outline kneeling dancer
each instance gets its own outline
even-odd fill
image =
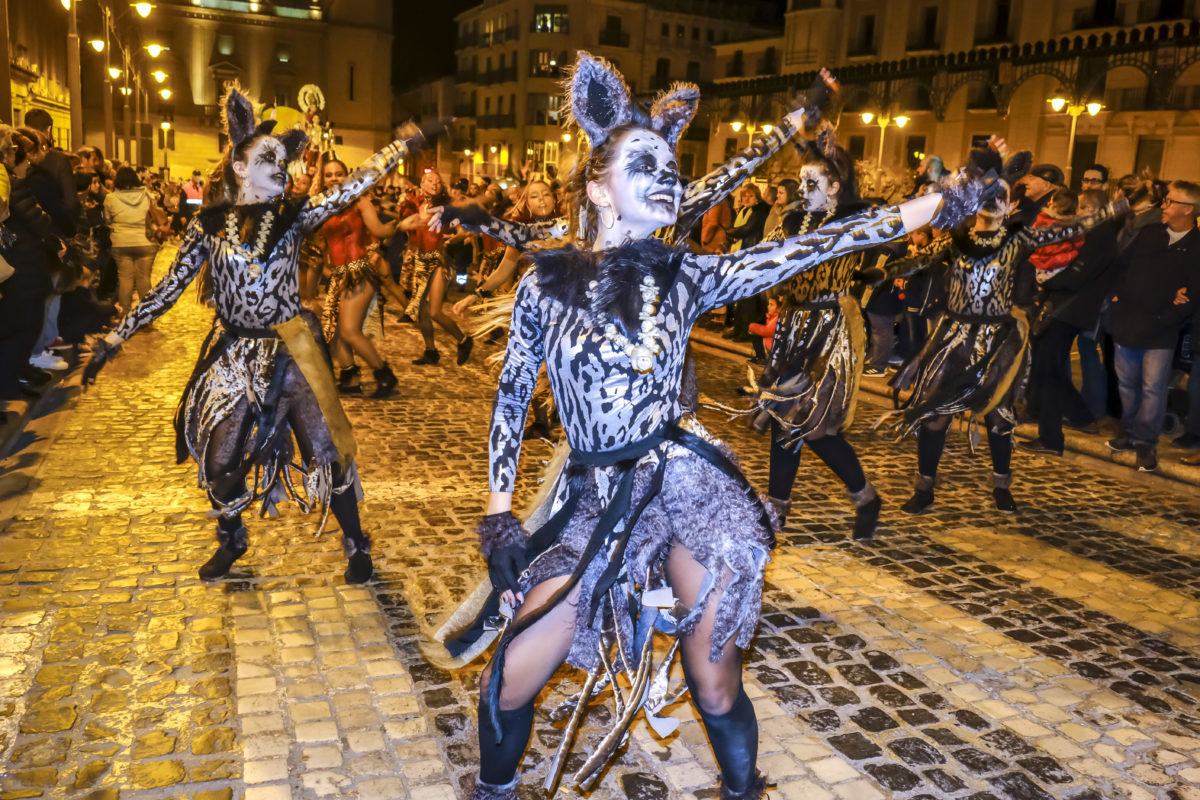
[[[222,102],[230,144],[217,177],[224,194],[194,216],[165,277],[105,338],[98,340],[82,381],[86,387],[131,336],[167,311],[202,270],[201,289],[217,310],[214,322],[175,415],[176,449],[180,463],[190,455],[198,463],[200,484],[207,492],[217,518],[217,551],[198,571],[201,579],[221,578],[247,549],[247,533],[240,514],[260,500],[262,515],[272,514],[276,503],[290,495],[304,512],[322,506],[320,533],[331,509],[341,528],[348,563],[346,581],[361,583],[373,576],[369,537],[361,530],[358,511],[361,490],[354,461],[355,441],[334,387],[329,356],[317,317],[300,304],[298,263],[302,241],[330,217],[351,205],[422,139],[414,127],[412,140],[394,142],[369,159],[338,187],[318,197],[285,197],[287,163],[303,152],[307,137],[298,129],[272,136],[273,120],[256,125],[251,101],[233,86]],[[293,463],[298,448],[301,464]]]
[[[762,291],[828,258],[873,246],[926,223],[940,204],[937,196],[857,215],[806,235],[725,255],[694,255],[652,238],[655,230],[676,222],[683,190],[673,149],[696,105],[657,106],[658,113],[636,113],[623,79],[607,62],[581,54],[569,83],[566,107],[593,147],[573,173],[572,241],[595,243],[583,248],[570,244],[539,250],[517,290],[509,340],[491,421],[489,512],[478,527],[494,593],[518,607],[481,679],[479,710],[480,771],[475,798],[516,798],[517,770],[531,735],[535,697],[564,660],[590,673],[580,702],[586,704],[603,666],[606,684],[624,670],[634,686],[613,729],[573,780],[587,787],[625,734],[634,714],[649,702],[650,642],[655,629],[676,635],[688,686],[712,744],[726,798],[761,798],[766,781],[756,770],[758,735],[755,712],[742,686],[742,655],[758,624],[764,568],[775,540],[770,515],[724,447],[694,423],[681,424],[680,389],[688,334],[700,314]],[[529,538],[510,510],[525,417],[541,363],[545,363],[571,453],[535,519],[546,520]],[[500,601],[493,593],[483,612],[495,614]],[[556,784],[562,751],[546,784]]]

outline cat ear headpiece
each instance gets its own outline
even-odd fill
[[[260,135],[271,135],[276,124],[276,120],[265,120],[256,125],[253,103],[242,91],[236,82],[229,82],[225,96],[220,103],[223,122],[233,150],[247,140]],[[301,129],[293,128],[276,137],[285,147],[286,157],[289,161],[299,157],[308,141],[307,135]]]
[[[648,114],[634,103],[629,88],[618,70],[607,60],[579,50],[575,64],[566,81],[568,123],[574,122],[586,133],[592,148],[602,144],[614,129],[632,122],[659,133],[673,148],[698,110],[699,90],[696,84],[677,82],[655,98]]]

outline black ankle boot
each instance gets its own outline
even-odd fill
[[[350,584],[359,584],[364,583],[373,577],[373,563],[370,554],[364,551],[359,551],[350,556],[344,575],[346,582]]]
[[[359,367],[356,365],[340,370],[337,388],[340,393],[345,394],[362,394],[362,389],[358,382],[360,371]]]
[[[381,367],[373,371],[373,375],[377,386],[371,396],[376,399],[385,398],[393,392],[399,382],[389,366],[386,362]]]
[[[767,782],[764,776],[760,773],[756,772],[755,777],[748,788],[742,791],[733,791],[723,784],[721,787],[721,800],[761,800],[766,797]]]
[[[920,514],[927,510],[934,502],[933,477],[918,475],[913,495],[902,505],[901,510],[908,514]]]
[[[478,777],[468,800],[517,800],[516,788],[519,782],[519,777],[506,784],[501,785],[484,783]]]
[[[204,580],[211,580],[227,575],[234,562],[242,556],[248,549],[246,528],[241,527],[230,533],[218,530],[218,537],[219,545],[216,551],[205,564],[201,566],[198,572],[199,577]]]
[[[1003,475],[993,473],[994,482],[993,495],[996,506],[999,511],[1007,513],[1013,513],[1017,512],[1018,508],[1010,489],[1012,480],[1012,474],[1010,473]]]
[[[784,500],[774,497],[768,496],[765,498],[774,511],[778,519],[780,530],[782,530],[786,524],[787,518],[790,512],[790,508],[791,504],[790,500]]]
[[[472,351],[474,342],[473,337],[467,335],[463,340],[458,343],[457,350],[457,364],[460,366],[464,365],[469,359]]]
[[[868,482],[860,491],[850,493],[850,498],[856,509],[856,515],[852,537],[856,541],[868,541],[874,538],[882,505],[882,501],[878,493],[872,485]]]
[[[410,362],[415,365],[437,365],[440,358],[439,352],[435,349],[426,349],[421,357]]]

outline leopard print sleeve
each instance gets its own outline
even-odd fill
[[[525,421],[544,355],[544,333],[540,303],[540,290],[535,269],[531,270],[521,281],[517,288],[503,367],[499,379],[491,419],[489,438],[490,490],[496,492],[513,492]]]
[[[558,218],[536,222],[522,223],[491,216],[486,223],[476,225],[464,220],[461,224],[470,231],[488,236],[520,252],[525,250],[535,241],[562,237],[566,235],[567,228],[566,219]]]
[[[885,276],[880,281],[888,281],[899,278],[904,278],[927,269],[937,263],[944,261],[952,255],[953,247],[953,237],[948,234],[943,234],[924,247],[917,249],[901,258],[887,260],[882,267]]]
[[[674,229],[674,239],[679,240],[685,237],[711,207],[727,196],[756,171],[782,147],[795,133],[795,129],[786,118],[768,134],[763,134],[755,138],[749,147],[710,173],[693,181],[686,187]]]
[[[751,248],[724,255],[687,255],[682,268],[698,288],[696,314],[752,296],[797,274],[809,270],[826,261],[877,246],[906,234],[898,206],[885,206],[822,225],[814,232],[776,242],[765,242]]]
[[[349,175],[341,185],[322,194],[312,197],[300,215],[299,224],[306,235],[317,229],[330,218],[349,207],[373,186],[403,158],[409,153],[410,147],[405,140],[396,140],[371,156]]]
[[[208,258],[209,247],[198,217],[193,217],[188,226],[175,258],[164,277],[124,318],[113,333],[123,341],[127,340],[143,327],[151,323],[173,306],[186,288],[194,279]]]

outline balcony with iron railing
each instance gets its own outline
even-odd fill
[[[529,30],[531,34],[570,34],[570,29],[569,20],[564,16],[561,18],[551,21],[536,17],[531,21]]]
[[[517,71],[516,64],[502,68],[498,68],[487,71],[480,72],[477,77],[476,82],[484,86],[513,81],[517,80]]]
[[[607,46],[627,48],[630,44],[630,34],[622,30],[614,30],[604,29],[599,32],[598,44],[602,46]]]
[[[512,112],[507,114],[491,114],[478,117],[477,122],[477,129],[485,129],[516,128],[516,117]]]

